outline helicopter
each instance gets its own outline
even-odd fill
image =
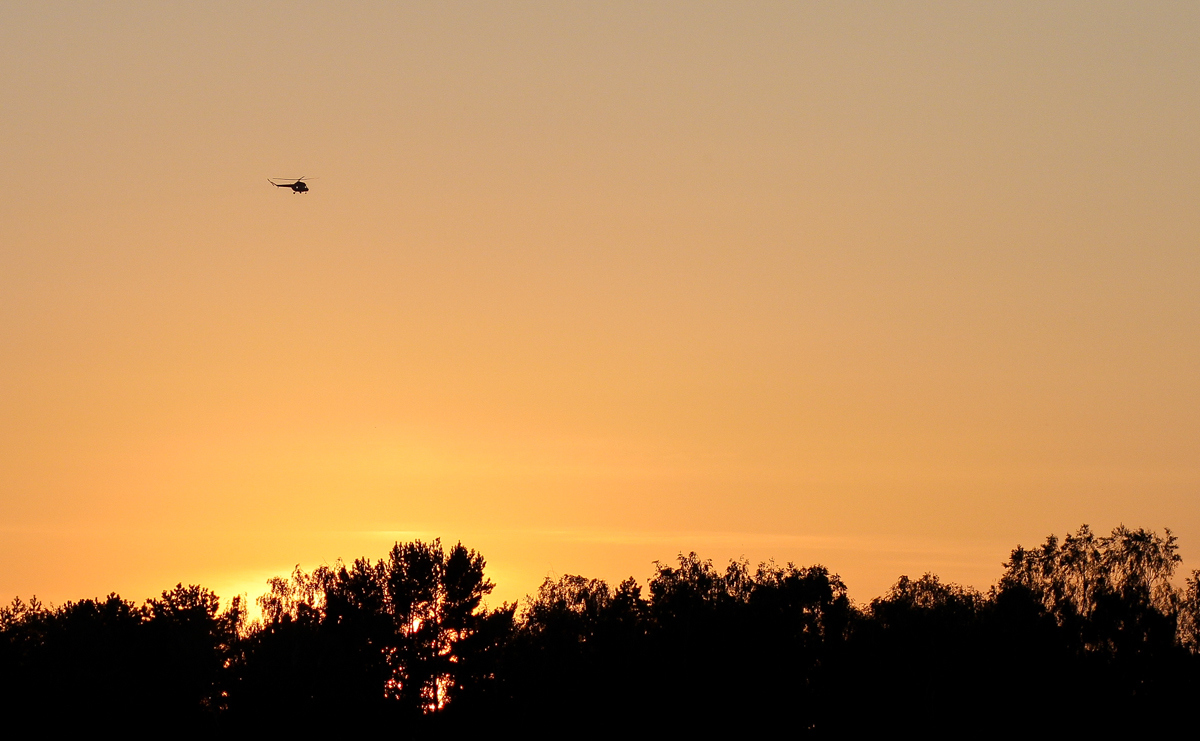
[[[306,178],[302,177],[300,178],[268,178],[268,182],[277,187],[288,188],[292,189],[294,193],[303,193],[308,192],[309,188],[307,184],[303,182]],[[287,183],[278,183],[274,180],[290,180],[293,182]]]

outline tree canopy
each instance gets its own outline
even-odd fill
[[[270,579],[255,621],[236,597],[223,611],[216,595],[201,586],[180,584],[139,605],[113,595],[52,606],[18,599],[0,611],[0,708],[70,723],[153,721],[191,728],[251,728],[262,732],[385,729],[394,735],[425,735],[436,729],[477,730],[505,720],[547,733],[584,723],[591,732],[627,732],[630,721],[665,732],[764,731],[783,725],[798,734],[920,725],[928,730],[972,727],[1094,729],[1145,728],[1172,720],[1200,686],[1200,570],[1175,584],[1179,547],[1173,534],[1119,527],[1100,537],[1085,526],[1072,534],[1013,550],[996,585],[986,592],[942,581],[934,574],[899,578],[887,593],[862,606],[852,603],[840,578],[824,567],[733,561],[721,568],[692,552],[656,566],[645,584],[631,578],[616,585],[574,574],[546,580],[522,605],[486,605],[491,590],[483,556],[459,543],[447,549],[440,541],[397,543],[384,558],[341,563]]]

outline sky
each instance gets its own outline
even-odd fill
[[[1185,570],[1200,567],[1200,74],[1200,7],[1192,3],[219,2],[0,2],[0,600],[35,594],[54,603],[115,592],[139,601],[181,581],[254,598],[273,574],[384,553],[397,540],[442,538],[483,552],[498,602],[519,600],[548,576],[645,577],[680,554],[827,565],[861,602],[880,594],[900,575],[930,572],[983,589],[995,581],[1010,550],[1081,526],[1169,528],[1179,536]],[[307,195],[270,187],[266,178],[311,178]]]

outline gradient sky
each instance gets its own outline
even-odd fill
[[[988,586],[1011,548],[1080,526],[1170,528],[1180,536],[1186,568],[1200,567],[1200,5],[1193,3],[288,3],[0,3],[0,599],[33,594],[55,601],[119,592],[137,600],[184,580],[254,597],[270,574],[384,551],[396,539],[441,537],[483,550],[500,599],[517,599],[548,575],[649,576],[653,563],[692,549],[709,558],[821,562],[843,575],[858,600],[878,595],[902,572]],[[317,177],[304,197],[268,186],[266,177]]]

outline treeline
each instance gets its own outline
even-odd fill
[[[140,606],[116,596],[52,606],[17,600],[0,612],[0,702],[8,717],[39,718],[46,728],[131,723],[159,731],[378,732],[400,737],[497,728],[506,721],[525,733],[568,735],[745,731],[823,735],[907,729],[930,735],[1010,731],[1147,730],[1183,722],[1200,686],[1200,570],[1180,588],[1171,581],[1180,561],[1175,537],[1121,527],[1099,537],[1085,526],[1073,535],[1013,551],[999,582],[985,594],[934,577],[900,578],[888,593],[863,606],[852,603],[840,578],[823,567],[732,562],[722,570],[693,554],[659,565],[645,587],[631,578],[617,585],[573,575],[547,581],[524,604],[485,608],[482,600],[492,590],[481,555],[458,544],[446,550],[439,541],[397,544],[383,560],[356,560],[272,580],[255,622],[237,598],[223,611],[211,590],[180,586]]]

